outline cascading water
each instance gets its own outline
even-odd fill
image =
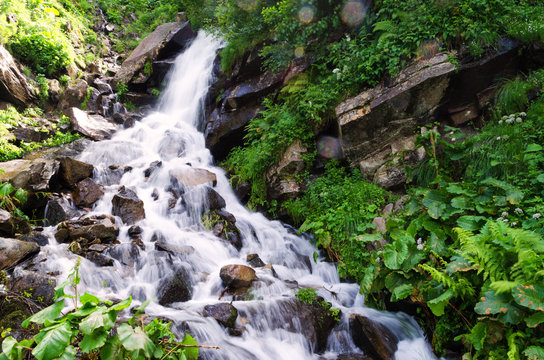
[[[130,296],[138,303],[155,297],[162,280],[182,268],[192,284],[192,299],[164,307],[153,301],[146,310],[151,315],[168,317],[180,329],[189,329],[200,344],[220,346],[220,350],[202,350],[201,357],[205,359],[317,359],[321,357],[334,360],[339,353],[362,353],[349,336],[349,314],[363,314],[387,326],[400,339],[396,359],[435,359],[420,330],[411,318],[403,314],[382,313],[365,307],[357,284],[341,283],[334,265],[324,261],[310,262],[315,249],[306,238],[299,236],[278,222],[267,220],[262,214],[249,212],[239,203],[222,169],[212,165],[212,156],[205,146],[204,136],[197,129],[205,98],[212,76],[212,69],[219,41],[201,32],[186,51],[178,57],[158,111],[148,116],[132,128],[120,131],[110,140],[93,143],[80,156],[80,160],[95,165],[95,181],[105,185],[105,194],[95,205],[91,214],[112,214],[112,199],[121,185],[134,190],[144,204],[146,218],[138,222],[142,230],[141,239],[146,250],[131,245],[128,228],[118,217],[120,249],[126,253],[123,261],[116,260],[111,267],[99,267],[84,259],[80,268],[84,290],[105,298],[124,298]],[[214,188],[225,200],[227,211],[235,216],[243,244],[239,251],[229,243],[215,236],[203,226],[200,215],[205,207],[205,184],[182,189],[185,193],[176,202],[172,202],[170,173],[178,170],[205,169],[217,175],[217,183]],[[342,318],[329,337],[324,355],[315,355],[312,343],[303,335],[302,324],[293,313],[286,312],[298,288],[311,287],[342,312]],[[246,256],[256,252],[264,262],[273,266],[256,268],[257,279],[251,288],[251,300],[242,300],[227,294],[219,300],[223,288],[219,274],[221,266],[231,264],[246,264]],[[54,239],[54,226],[45,230],[50,236],[50,244],[42,250],[45,270],[59,272],[59,279],[64,279],[74,264],[74,255]],[[236,325],[245,329],[239,336],[232,336],[212,318],[200,315],[205,305],[231,301],[240,313]],[[119,180],[111,179],[111,165],[130,166],[129,170]],[[180,251],[167,253],[155,250],[157,239]],[[147,177],[143,174],[151,162],[163,162]]]

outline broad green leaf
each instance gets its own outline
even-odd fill
[[[518,283],[509,281],[504,281],[500,280],[502,281],[498,281],[492,282],[489,287],[497,293],[510,293],[515,286],[519,284]]]
[[[506,294],[498,294],[491,290],[484,293],[480,300],[475,306],[475,310],[477,314],[484,315],[488,315],[506,312],[510,306],[511,300],[510,296]]]
[[[451,200],[451,204],[454,208],[466,210],[467,209],[473,209],[473,207],[471,204],[469,199],[464,196],[460,196],[456,197]]]
[[[6,354],[10,354],[12,351],[13,347],[17,345],[18,343],[16,339],[11,336],[5,338],[2,343],[2,351]]]
[[[404,299],[409,296],[412,292],[414,288],[412,284],[406,283],[401,285],[394,288],[392,292],[391,301],[395,302]]]
[[[453,194],[462,195],[466,195],[472,197],[476,195],[476,193],[470,190],[464,188],[459,184],[453,183],[449,185],[448,185],[446,189],[449,193]]]
[[[118,329],[118,333],[119,339],[122,345],[126,350],[131,351],[138,351],[140,350],[144,352],[145,356],[149,357],[153,354],[155,346],[148,336],[144,333],[142,329],[138,327],[134,328],[127,324],[122,324]]]
[[[537,176],[536,180],[541,183],[544,183],[544,174],[539,174],[541,175]]]
[[[21,189],[17,189],[13,196],[18,200],[20,204],[24,204],[27,200],[28,198],[27,193],[25,190]]]
[[[460,217],[457,220],[457,225],[467,230],[474,231],[478,230],[482,227],[482,223],[486,221],[486,217],[481,216],[465,215]]]
[[[435,219],[439,219],[444,213],[447,207],[446,204],[438,202],[432,202],[428,207],[427,213],[428,211],[429,216]]]
[[[198,347],[187,347],[184,352],[188,360],[196,360],[198,359],[199,349]],[[198,345],[197,341],[194,338],[188,334],[187,333],[182,341],[183,346],[184,345]]]
[[[116,318],[112,319],[112,316],[105,311],[109,310],[103,306],[98,308],[86,318],[82,320],[79,327],[83,334],[87,335],[92,333],[96,330],[103,327],[107,331],[113,327],[115,319]]]
[[[70,345],[65,349],[64,353],[56,360],[72,360],[76,359],[77,352],[75,348],[71,345]]]
[[[105,345],[101,348],[100,353],[100,360],[112,360],[123,359],[123,355],[121,349],[121,344],[119,340],[118,336],[114,336],[109,339]]]
[[[517,285],[512,291],[512,295],[514,299],[519,305],[535,310],[539,311],[544,312],[544,287],[537,285]]]
[[[92,334],[88,334],[84,336],[82,340],[79,344],[79,346],[82,352],[87,353],[100,348],[105,344],[108,336],[108,332],[101,328],[96,330]]]
[[[524,197],[524,195],[522,191],[517,189],[511,189],[506,191],[506,197],[508,201],[511,205],[515,205],[520,204]]]
[[[100,300],[95,296],[88,293],[86,293],[79,298],[82,305],[84,305],[88,303],[96,305],[100,304]]]
[[[478,322],[471,330],[470,335],[469,333],[466,337],[474,347],[477,350],[481,350],[483,347],[484,342],[487,336],[487,328],[486,324],[482,322]]]
[[[540,324],[544,322],[544,312],[538,312],[534,314],[524,319],[528,327],[535,327]]]
[[[543,348],[539,346],[530,346],[523,351],[523,354],[530,360],[544,360],[544,348]]]
[[[471,265],[467,259],[460,255],[455,255],[451,257],[451,261],[448,264],[446,268],[447,272],[451,275],[452,273],[459,272],[464,272],[477,269],[472,265]]]
[[[448,302],[453,296],[454,294],[452,290],[448,289],[443,293],[439,296],[431,300],[427,301],[427,304],[435,316],[442,316],[444,313],[444,309]]]
[[[39,360],[49,360],[60,356],[64,353],[66,348],[70,343],[70,339],[72,334],[72,330],[67,322],[63,322],[51,328],[42,335],[42,333],[39,334],[39,343],[38,340],[38,336],[35,337],[38,344],[32,351],[32,354]]]
[[[537,152],[543,150],[543,147],[541,145],[534,143],[533,144],[529,144],[526,149],[525,152]]]
[[[399,269],[404,261],[407,257],[408,253],[408,248],[406,243],[401,241],[396,241],[395,243],[386,245],[386,246],[383,252],[383,260],[385,265],[390,269],[395,270]]]
[[[1,184],[0,185],[0,197],[5,197],[12,193],[15,189],[9,182],[5,182]]]
[[[53,321],[59,316],[62,311],[64,307],[64,300],[60,300],[55,303],[33,315],[22,322],[21,327],[26,328],[31,322],[39,324],[43,324],[47,321]]]
[[[119,311],[120,311],[130,306],[132,299],[132,297],[128,297],[128,298],[110,307],[110,310]]]

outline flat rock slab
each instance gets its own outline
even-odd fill
[[[113,124],[100,115],[88,115],[86,112],[75,107],[69,109],[69,115],[73,130],[81,134],[94,140],[102,140],[110,138],[113,133],[117,130],[117,126]]]
[[[188,167],[183,169],[174,169],[169,172],[172,180],[185,187],[191,187],[203,184],[212,183],[214,186],[217,182],[217,178],[215,174],[207,170],[203,169],[197,169]]]
[[[28,256],[39,252],[40,248],[36,243],[30,242],[26,242],[13,239],[5,238],[0,238],[0,270],[2,270],[15,265]]]
[[[0,44],[0,98],[21,106],[29,105],[35,97],[35,92],[34,87],[30,85],[20,68],[10,53]]]

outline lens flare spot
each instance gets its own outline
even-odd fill
[[[365,16],[366,12],[364,4],[361,0],[348,0],[344,5],[341,11],[341,18],[343,22],[350,26],[357,26],[361,24]]]
[[[339,139],[334,137],[328,136],[322,136],[317,143],[317,148],[318,152],[322,157],[330,159],[338,159],[342,157],[341,143]]]
[[[303,47],[301,46],[299,46],[295,48],[294,52],[295,56],[299,58],[300,57],[304,56],[305,51]]]
[[[244,10],[248,12],[254,11],[257,7],[259,0],[237,0],[237,5]]]
[[[418,57],[418,59],[423,60],[427,60],[433,57],[437,54],[439,53],[441,45],[439,41],[435,39],[427,39],[420,44],[417,51]]]
[[[315,11],[313,7],[309,6],[304,6],[299,10],[298,15],[299,21],[305,24],[307,24],[313,21],[315,15]]]

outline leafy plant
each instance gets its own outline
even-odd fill
[[[9,182],[5,182],[0,184],[0,209],[8,211],[18,217],[26,219],[26,215],[21,211],[19,207],[24,204],[27,200],[27,192],[22,189],[17,189],[12,186]]]

